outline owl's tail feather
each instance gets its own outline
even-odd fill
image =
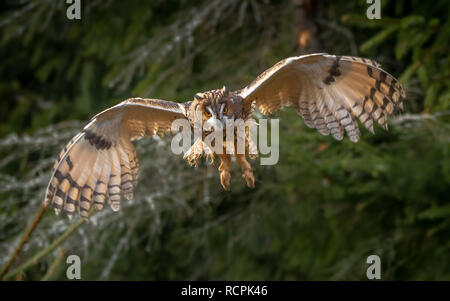
[[[71,140],[61,152],[54,165],[50,182],[47,188],[45,202],[46,206],[52,204],[57,215],[63,209],[70,219],[77,210],[83,219],[87,219],[89,211],[94,204],[96,209],[101,210],[106,200],[112,209],[116,212],[120,207],[120,196],[124,195],[127,200],[133,198],[133,191],[137,181],[138,163],[134,147],[129,140],[123,137],[114,142],[103,137],[102,131],[93,124],[89,124],[85,129]]]

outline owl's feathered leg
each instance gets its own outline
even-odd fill
[[[218,153],[218,157],[219,157],[221,161],[220,165],[218,169],[221,173],[220,174],[220,178],[221,184],[226,191],[229,191],[230,187],[230,182],[231,178],[230,169],[231,155],[225,154],[219,155]]]
[[[248,187],[253,188],[254,188],[254,181],[255,181],[251,166],[247,160],[245,156],[245,154],[236,154],[236,160],[241,169],[242,173],[242,176],[246,183]]]
[[[202,140],[198,138],[188,151],[184,154],[183,159],[187,160],[188,164],[191,166],[196,166],[198,165],[198,161],[203,154],[204,150],[204,144]]]
[[[257,158],[258,158],[259,154],[258,153],[258,149],[249,132],[249,128],[247,126],[246,131],[246,137],[245,141],[246,145],[246,149],[248,153],[250,159],[253,160]]]

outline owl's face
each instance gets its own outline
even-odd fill
[[[195,94],[193,107],[197,116],[201,116],[202,126],[204,132],[211,132],[211,131],[225,128],[227,120],[233,120],[236,116],[235,107],[236,109],[235,102],[237,97],[224,86],[222,89],[213,90],[202,93]]]

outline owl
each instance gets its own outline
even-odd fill
[[[168,133],[173,134],[172,123],[176,120],[185,120],[194,131],[197,123],[202,130],[200,137],[184,155],[190,165],[196,165],[201,155],[205,153],[205,137],[219,128],[223,129],[227,121],[240,119],[245,121],[251,119],[256,108],[264,115],[269,115],[285,107],[292,105],[308,127],[314,128],[323,135],[331,135],[334,139],[342,140],[345,132],[352,142],[357,142],[360,137],[358,119],[372,134],[374,121],[387,130],[387,117],[399,108],[403,109],[404,89],[395,78],[383,70],[379,64],[369,59],[320,53],[293,57],[282,60],[262,73],[252,82],[241,90],[231,91],[226,87],[195,94],[192,99],[183,103],[156,99],[134,98],[128,99],[94,116],[84,129],[71,140],[60,153],[53,167],[44,202],[46,206],[52,204],[57,215],[63,209],[70,219],[77,210],[85,220],[91,209],[101,210],[106,201],[114,211],[119,211],[121,196],[131,200],[138,178],[138,159],[132,141],[145,137],[161,136]],[[241,170],[243,179],[248,187],[253,188],[255,181],[251,166],[247,160],[252,144],[251,139],[247,139],[244,152],[210,152],[208,156],[219,159],[220,182],[225,191],[230,189],[230,166],[233,156]],[[244,136],[248,138],[248,130]]]

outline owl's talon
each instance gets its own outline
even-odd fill
[[[222,172],[220,175],[220,180],[221,184],[225,191],[229,191],[230,189],[230,183],[231,177],[230,173],[228,173]]]
[[[242,176],[243,178],[249,188],[253,188],[255,187],[254,183],[255,181],[253,173],[251,171],[247,171],[242,174]]]
[[[230,169],[230,162],[231,160],[230,155],[221,155],[219,157],[221,161],[219,168],[220,174],[220,180],[221,184],[225,191],[229,191],[230,189],[230,182],[231,178]]]

